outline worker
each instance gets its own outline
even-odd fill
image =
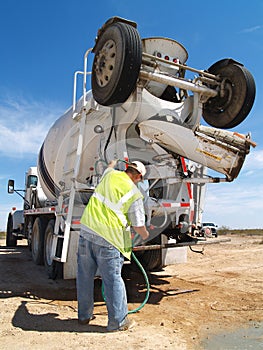
[[[123,331],[131,328],[136,323],[128,318],[128,311],[126,291],[124,282],[121,275],[124,258],[131,259],[132,244],[130,226],[145,240],[149,237],[149,233],[145,225],[145,218],[142,195],[136,185],[142,180],[146,172],[145,166],[141,162],[137,161],[129,163],[125,171],[119,171],[114,169],[117,162],[116,160],[110,162],[83,213],[81,220],[81,226],[79,242],[78,255],[77,287],[78,307],[78,322],[81,324],[87,324],[95,318],[93,314],[94,304],[94,278],[97,274],[101,276],[104,287],[105,298],[108,314],[108,318],[107,331]]]

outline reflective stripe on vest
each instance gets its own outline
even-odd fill
[[[127,220],[125,216],[121,210],[122,205],[128,201],[135,193],[136,192],[132,189],[121,198],[118,203],[114,203],[109,200],[109,199],[105,197],[101,194],[97,192],[94,192],[93,196],[96,198],[110,209],[118,216],[124,227],[127,227]]]
[[[127,220],[125,216],[121,211],[120,208],[119,203],[116,204],[112,202],[100,194],[101,193],[94,192],[93,196],[96,198],[105,205],[116,214],[122,223],[124,227],[127,225]]]

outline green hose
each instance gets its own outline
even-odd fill
[[[134,253],[133,252],[131,253],[132,257],[140,269],[143,275],[147,286],[147,290],[144,301],[142,302],[140,306],[132,310],[128,311],[128,315],[129,314],[135,313],[141,310],[147,302],[149,298],[150,290],[150,286],[147,274],[143,267],[139,261],[136,257]],[[102,282],[102,295],[105,302],[106,302],[106,299],[104,293],[104,286]]]
[[[132,257],[140,269],[143,275],[147,286],[147,290],[145,298],[141,305],[133,310],[131,310],[127,313],[130,314],[135,313],[141,310],[147,302],[149,297],[150,291],[150,286],[147,274],[143,267],[139,261],[136,257],[134,253],[133,252],[131,253]]]

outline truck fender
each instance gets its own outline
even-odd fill
[[[243,64],[231,58],[224,58],[226,59],[222,59],[216,62],[211,66],[207,69],[208,72],[214,74],[215,70],[220,69],[218,68],[226,67],[227,65],[235,63],[241,66],[243,66]]]
[[[93,54],[96,50],[96,47],[100,37],[105,31],[108,27],[114,23],[118,22],[122,22],[132,26],[135,28],[137,28],[137,23],[117,16],[114,17],[112,17],[105,22],[102,27],[98,30],[97,35],[97,36],[95,39],[95,44],[92,50]]]
[[[21,224],[24,224],[24,214],[23,216],[24,211],[22,210],[16,210],[16,211],[9,213],[12,215],[13,221],[13,230],[18,230],[21,226]]]

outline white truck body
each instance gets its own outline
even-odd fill
[[[188,240],[192,222],[201,220],[206,183],[232,181],[237,177],[251,146],[255,146],[248,135],[241,135],[235,132],[220,129],[216,126],[226,129],[237,125],[248,115],[254,100],[255,90],[253,79],[241,64],[229,59],[220,61],[211,67],[210,71],[200,71],[186,66],[187,52],[182,45],[171,39],[161,38],[138,39],[135,23],[114,17],[100,29],[93,51],[95,55],[92,72],[87,72],[87,62],[91,49],[84,55],[84,70],[75,74],[73,105],[50,129],[41,148],[36,172],[31,174],[37,176],[38,182],[26,187],[23,230],[32,248],[33,260],[37,263],[44,263],[50,276],[55,278],[62,266],[64,278],[74,278],[76,274],[76,255],[81,214],[110,159],[131,161],[138,160],[144,163],[147,170],[144,186],[146,221],[151,230],[151,241],[159,245],[172,239],[182,246]],[[127,58],[131,67],[137,59],[118,52],[117,41],[124,40],[121,35],[124,29],[134,34],[123,45],[133,44],[137,55],[138,76],[132,76],[135,85],[129,87],[130,75],[135,68],[127,71]],[[163,262],[161,250],[146,251],[140,250],[149,268],[159,267]],[[245,80],[246,89],[240,87],[242,98],[235,110],[228,110],[238,103],[231,98],[239,94],[239,90],[234,90],[230,93],[232,76]],[[83,93],[78,102],[76,96],[76,82],[79,75],[83,76]],[[199,74],[199,78],[184,79],[186,69]],[[217,171],[220,177],[207,177],[207,168]],[[92,91],[86,91],[88,74],[92,76]],[[200,125],[202,114],[213,127]],[[119,161],[118,170],[125,170],[125,163]],[[9,222],[8,231],[9,238],[14,233]],[[221,118],[215,117],[219,109]],[[246,113],[241,112],[246,104]],[[121,66],[122,57],[126,63]],[[225,73],[227,77],[221,78]]]

